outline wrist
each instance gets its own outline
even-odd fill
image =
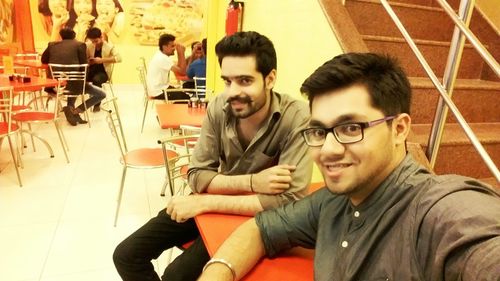
[[[211,274],[218,277],[217,281],[218,280],[230,280],[235,281],[236,279],[236,273],[233,267],[229,262],[224,259],[216,258],[211,258],[206,264],[203,268],[202,272],[204,273]]]

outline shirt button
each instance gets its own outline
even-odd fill
[[[343,241],[341,245],[343,248],[347,248],[348,246],[348,242],[347,241]]]
[[[357,211],[354,212],[354,217],[358,218],[360,215],[361,214]]]

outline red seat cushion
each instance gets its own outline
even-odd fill
[[[8,126],[7,122],[0,122],[0,135],[6,135],[8,132]],[[16,124],[11,124],[11,132],[17,131],[19,128],[20,127]]]
[[[13,115],[13,120],[21,122],[40,121],[49,121],[54,119],[54,113],[48,112],[36,112],[28,111],[26,112],[20,112]]]

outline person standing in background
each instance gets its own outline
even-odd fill
[[[102,84],[110,80],[115,63],[121,62],[121,57],[117,49],[110,43],[103,40],[103,35],[100,29],[96,27],[92,27],[87,32],[87,40],[86,44],[87,48],[87,56],[89,64],[88,78],[87,80],[96,86],[102,87]],[[96,112],[100,111],[100,102],[94,105],[93,111]]]

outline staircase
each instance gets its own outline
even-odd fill
[[[366,52],[387,53],[398,58],[409,77],[413,92],[413,97],[411,113],[413,123],[409,141],[421,146],[425,152],[439,95],[431,81],[380,2],[376,0],[346,0],[344,5],[338,0],[319,0],[325,14],[345,53],[346,52]],[[500,80],[483,60],[472,46],[466,41],[452,99],[498,168],[500,161]],[[438,77],[443,77],[454,27],[453,22],[434,0],[398,0],[390,3],[395,12]],[[459,174],[481,179],[498,188],[500,185],[492,175],[450,111],[447,119],[441,144],[434,171],[438,174]],[[500,59],[500,35],[483,17],[476,8],[472,16],[470,28],[498,62]],[[457,11],[460,0],[449,0],[450,5]],[[409,150],[415,155],[415,146]]]

